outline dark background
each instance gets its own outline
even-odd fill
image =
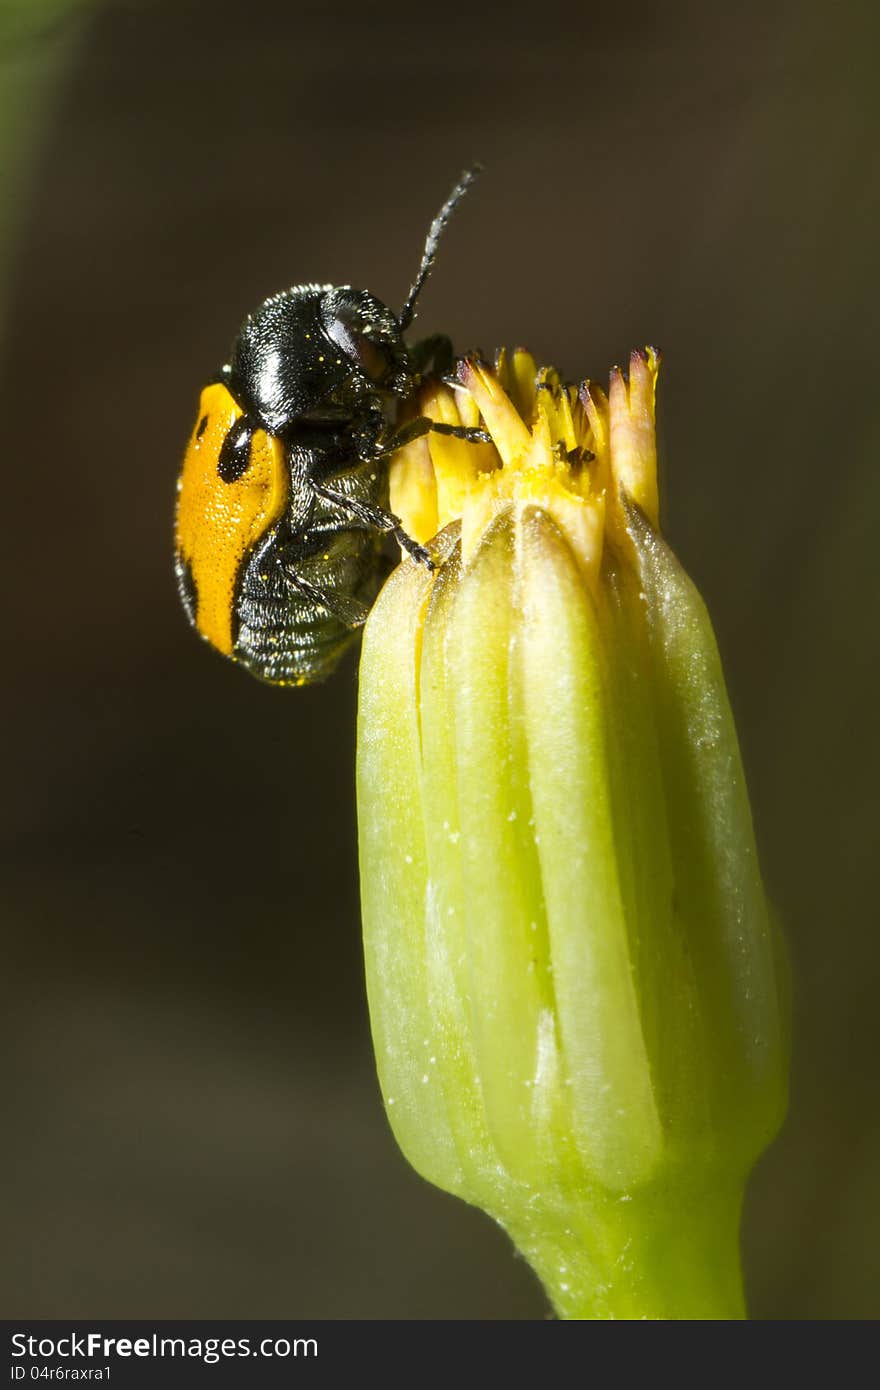
[[[512,9],[213,0],[117,1],[98,10],[80,37],[45,125],[19,227],[2,364],[3,478],[4,969],[11,1077],[2,1180],[7,1231],[1,1304],[5,1317],[543,1317],[546,1305],[532,1275],[486,1218],[417,1180],[393,1146],[374,1081],[362,980],[352,782],[356,662],[324,688],[282,693],[261,687],[194,641],[178,608],[171,572],[171,522],[177,466],[202,381],[223,360],[240,317],[270,291],[313,278],[366,286],[395,306],[403,303],[428,221],[461,168],[478,155],[488,171],[449,232],[418,323],[467,345],[523,342],[571,375],[598,374],[645,340],[664,348],[660,393],[667,531],[712,610],[737,714],[768,885],[786,925],[795,979],[795,1061],[791,1119],[751,1185],[745,1236],[750,1305],[758,1317],[870,1317],[880,1312],[880,1120],[878,1116],[877,737],[878,312],[877,33],[874,4],[593,4]]]

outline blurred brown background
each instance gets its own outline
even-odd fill
[[[759,1317],[871,1317],[880,1313],[880,937],[877,930],[877,531],[880,494],[880,404],[875,379],[878,308],[878,28],[874,4],[557,4],[548,9],[291,4],[286,0],[110,0],[84,28],[47,119],[20,223],[3,357],[5,756],[3,916],[10,1111],[1,1173],[7,1231],[0,1307],[6,1317],[543,1317],[546,1307],[532,1276],[485,1217],[421,1183],[399,1157],[384,1121],[372,1068],[361,968],[352,785],[355,661],[323,689],[277,693],[218,660],[188,632],[173,589],[170,527],[177,465],[203,379],[223,360],[240,318],[269,291],[308,279],[354,282],[400,305],[416,267],[426,225],[461,168],[478,155],[488,171],[450,230],[421,309],[420,331],[448,330],[460,346],[523,342],[570,374],[601,373],[634,345],[656,341],[666,354],[660,397],[668,533],[712,609],[738,718],[768,882],[786,924],[794,966],[796,1052],[791,1120],[751,1185],[745,1237],[751,1309]]]

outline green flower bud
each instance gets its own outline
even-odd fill
[[[405,561],[390,578],[367,623],[361,667],[358,770],[361,871],[368,993],[380,1081],[390,1123],[408,1160],[429,1180],[479,1206],[502,1224],[542,1279],[561,1317],[742,1317],[737,1234],[744,1182],[784,1114],[787,1069],[778,949],[762,887],[743,772],[714,636],[702,601],[658,531],[653,408],[658,356],[634,353],[628,382],[616,370],[608,397],[587,383],[577,392],[522,353],[500,358],[496,372],[465,362],[460,393],[434,383],[424,387],[421,409],[446,423],[484,424],[495,448],[437,435],[411,444],[392,475],[392,504],[419,540],[435,539],[436,571]]]

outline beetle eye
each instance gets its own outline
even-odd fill
[[[337,312],[327,325],[328,335],[361,369],[372,382],[378,385],[385,381],[391,372],[393,365],[390,347],[374,341],[363,332],[361,323],[354,315],[348,316],[343,312]]]
[[[375,343],[363,335],[358,335],[353,338],[354,348],[354,354],[359,364],[371,381],[380,385],[388,376],[392,367],[390,354],[384,345]]]

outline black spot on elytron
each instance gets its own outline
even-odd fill
[[[208,416],[204,415],[199,422],[196,433],[197,440],[201,439],[208,425]]]
[[[227,483],[237,482],[246,472],[250,463],[251,445],[255,422],[245,414],[229,430],[220,449],[217,467],[220,478]]]

